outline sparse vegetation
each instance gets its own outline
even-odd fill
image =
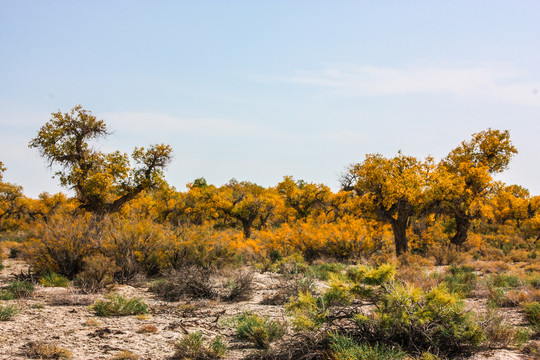
[[[122,350],[114,355],[110,360],[137,360],[141,359],[141,357],[131,351],[127,350]]]
[[[235,319],[236,327],[236,333],[239,338],[245,340],[252,342],[256,347],[264,349],[269,347],[272,342],[282,337],[285,332],[285,324],[274,321],[266,317],[262,317],[258,315],[245,312]]]
[[[10,283],[7,288],[7,291],[15,296],[15,298],[22,298],[31,296],[34,291],[34,286],[31,282],[25,281],[19,281],[17,280]]]
[[[49,272],[42,276],[39,281],[42,286],[47,287],[67,287],[69,284],[69,279],[64,276],[57,274],[54,272]]]
[[[488,130],[473,135],[437,163],[429,158],[423,160],[400,153],[392,158],[370,153],[362,162],[349,166],[341,179],[342,189],[334,193],[327,185],[310,183],[287,176],[276,186],[267,188],[245,181],[232,180],[222,186],[209,185],[203,178],[195,180],[182,192],[166,183],[160,171],[168,162],[171,150],[165,146],[136,150],[133,156],[141,167],[132,167],[127,156],[120,153],[105,154],[90,147],[87,137],[54,127],[67,121],[76,128],[86,121],[96,136],[105,135],[104,124],[78,106],[69,114],[57,113],[32,142],[48,160],[65,165],[58,174],[63,185],[75,186],[75,198],[44,194],[38,199],[27,199],[16,186],[2,182],[4,191],[12,197],[10,203],[0,196],[0,209],[14,212],[0,218],[4,264],[16,268],[26,260],[28,269],[2,270],[0,321],[14,320],[21,308],[44,319],[52,313],[77,316],[76,324],[91,336],[105,341],[121,334],[151,343],[181,332],[185,334],[175,345],[174,359],[216,359],[226,357],[227,342],[248,358],[271,359],[441,359],[473,355],[477,349],[520,351],[535,355],[540,327],[540,263],[538,242],[540,198],[519,187],[495,182],[492,177],[506,167],[515,150],[506,131]],[[70,352],[55,345],[38,341],[27,345],[25,356],[39,358],[68,358]],[[114,359],[135,359],[149,357],[137,348],[139,354],[113,347],[102,350]],[[136,315],[128,329],[117,326],[119,320],[85,318],[89,311],[100,317]],[[94,303],[100,292],[113,291],[120,283],[130,297],[113,293]],[[61,341],[77,329],[57,330]],[[38,289],[34,298],[34,283],[47,287],[64,287],[68,289]],[[46,139],[59,141],[67,147],[60,149]]]
[[[409,354],[399,349],[386,348],[376,344],[372,346],[364,343],[359,343],[352,339],[352,338],[341,335],[333,334],[330,339],[330,348],[332,352],[333,359],[338,360],[392,360],[407,359]]]
[[[0,305],[0,321],[8,321],[10,320],[16,315],[20,312],[20,309],[14,305]]]
[[[176,353],[173,355],[173,359],[178,360],[184,359],[203,360],[212,360],[221,358],[227,353],[227,348],[223,341],[222,337],[218,336],[213,338],[209,343],[206,343],[203,335],[201,331],[190,333],[181,338],[175,345]]]
[[[25,355],[33,359],[53,359],[64,360],[72,358],[72,352],[66,349],[55,344],[41,341],[35,341],[27,344],[25,348]]]
[[[95,303],[91,308],[94,313],[98,316],[106,317],[113,316],[123,316],[143,314],[148,313],[148,306],[141,298],[126,298],[125,296],[116,294],[107,295],[107,300],[101,300]]]

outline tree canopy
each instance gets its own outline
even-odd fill
[[[121,209],[124,204],[132,199],[144,190],[153,187],[161,181],[164,168],[171,162],[172,152],[171,147],[163,144],[153,145],[146,149],[142,147],[134,149],[131,158],[135,165],[131,166],[131,161],[127,154],[117,151],[110,153],[106,153],[92,149],[90,141],[104,137],[110,133],[104,121],[97,119],[90,111],[83,109],[82,105],[77,105],[69,113],[55,112],[46,124],[42,126],[35,138],[30,141],[29,147],[38,149],[42,157],[46,159],[49,166],[58,165],[62,168],[55,173],[59,177],[61,185],[73,189],[82,209],[101,214],[115,212]]]

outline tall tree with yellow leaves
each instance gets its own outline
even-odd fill
[[[482,213],[482,208],[487,196],[493,189],[494,183],[492,175],[504,171],[508,166],[511,159],[517,152],[511,142],[508,129],[504,131],[490,129],[474,134],[469,141],[464,141],[447,155],[439,164],[430,191],[431,204],[440,212],[449,215],[453,222],[454,231],[450,238],[450,242],[455,245],[462,245],[467,239],[472,220],[479,217]]]
[[[424,194],[427,184],[428,173],[431,166],[431,160],[420,161],[414,157],[404,155],[400,153],[392,158],[387,158],[379,154],[368,154],[363,162],[351,165],[343,175],[341,181],[343,190],[351,190],[362,214],[390,224],[394,235],[395,251],[398,256],[408,251],[407,229],[411,218],[422,203]]]
[[[128,155],[119,151],[111,153],[105,153],[96,150],[91,147],[90,141],[106,136],[110,132],[103,120],[99,120],[88,111],[83,109],[81,105],[77,105],[68,113],[57,112],[52,114],[51,118],[39,131],[37,136],[29,142],[29,147],[38,149],[40,153],[47,161],[49,166],[58,165],[62,168],[56,172],[62,186],[72,188],[75,192],[81,208],[100,215],[119,211],[122,206],[146,189],[156,186],[162,179],[162,170],[171,162],[172,151],[171,147],[163,144],[154,145],[146,149],[136,147],[131,156],[136,165],[132,167]]]

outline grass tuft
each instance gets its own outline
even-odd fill
[[[143,314],[148,313],[148,306],[141,298],[133,298],[129,299],[121,295],[116,294],[107,295],[107,300],[101,300],[97,302],[91,308],[97,316],[109,317],[110,316],[123,316]]]

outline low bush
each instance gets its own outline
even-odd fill
[[[25,281],[19,281],[17,280],[10,283],[7,288],[7,291],[11,293],[17,298],[21,298],[28,297],[32,295],[34,291],[34,286],[31,282]]]
[[[473,268],[466,266],[451,266],[449,269],[449,273],[444,277],[443,281],[450,292],[458,295],[461,297],[467,297],[475,287],[477,278]]]
[[[95,293],[101,290],[113,282],[113,277],[116,270],[118,269],[113,259],[106,257],[101,254],[97,254],[83,258],[82,264],[83,262],[83,270],[79,273],[77,275],[74,282],[76,286],[80,288],[83,292],[90,293]]]
[[[7,290],[0,290],[0,300],[12,300],[16,299],[16,296],[11,292]]]
[[[536,289],[540,289],[540,275],[535,275],[527,278],[526,281],[531,286]]]
[[[350,290],[351,289],[350,284],[344,281],[336,274],[332,274],[330,278],[329,284],[329,288],[324,292],[322,298],[326,306],[345,306],[350,304],[353,297]]]
[[[310,274],[302,273],[296,273],[294,274],[286,275],[277,277],[277,291],[264,297],[260,304],[269,305],[282,305],[288,302],[291,297],[296,297],[301,292],[308,292],[313,289],[315,280]]]
[[[42,276],[39,281],[42,286],[47,287],[67,287],[69,284],[69,280],[67,277],[57,274],[54,272],[49,272]]]
[[[538,302],[533,302],[524,305],[523,309],[527,317],[528,322],[530,323],[537,332],[540,330],[540,303]]]
[[[297,298],[293,298],[286,304],[286,309],[289,314],[293,316],[292,323],[296,331],[312,331],[318,328],[326,322],[328,318],[328,311],[324,305],[323,299],[320,297],[316,298],[310,291],[306,292],[300,292]]]
[[[10,320],[21,311],[19,308],[13,305],[8,305],[4,306],[0,305],[0,321],[6,321]]]
[[[385,263],[377,267],[373,267],[362,265],[349,269],[348,276],[352,281],[369,285],[380,285],[387,282],[394,280],[396,273],[396,267],[392,264]]]
[[[497,274],[493,276],[488,280],[493,286],[503,288],[513,288],[521,286],[523,283],[519,277],[513,274],[503,273],[499,274]]]
[[[377,299],[375,311],[367,315],[357,314],[355,319],[358,326],[360,335],[371,343],[382,342],[400,347],[406,350],[425,351],[436,349],[443,353],[453,353],[465,348],[479,345],[484,339],[484,335],[478,323],[464,310],[463,303],[454,296],[442,285],[425,292],[418,288],[397,283],[384,284]]]
[[[376,344],[372,346],[368,344],[362,344],[349,337],[336,334],[332,334],[330,337],[330,348],[332,352],[332,358],[336,360],[390,360],[409,359],[408,354],[400,349],[392,349]]]
[[[26,345],[24,351],[25,355],[31,358],[36,359],[56,359],[60,360],[72,358],[72,352],[55,344],[48,343],[41,341],[37,341],[35,342],[31,342]]]
[[[223,341],[222,337],[218,336],[212,339],[209,344],[205,344],[202,332],[198,331],[198,332],[189,333],[180,339],[175,345],[175,352],[172,358],[174,360],[190,359],[193,360],[212,360],[222,358],[227,351],[227,348]]]
[[[310,274],[314,277],[320,280],[324,281],[328,280],[332,274],[340,274],[345,268],[344,264],[338,263],[334,263],[320,262],[315,264],[314,264],[309,267],[308,272]]]
[[[309,270],[309,265],[305,261],[301,253],[295,253],[277,261],[271,266],[270,270],[273,272],[285,275],[289,275],[301,273],[305,273]]]
[[[107,295],[107,300],[96,302],[91,308],[94,313],[98,316],[102,316],[106,317],[111,316],[123,316],[145,314],[148,312],[148,306],[141,298],[133,298],[129,299],[121,295],[116,294]]]
[[[35,228],[33,236],[34,239],[25,243],[24,253],[25,258],[36,272],[42,273],[54,271],[63,275],[71,279],[82,270],[84,258],[91,255],[100,242],[101,237],[101,226],[99,222],[88,214],[77,216],[67,216],[63,214],[51,218],[46,221],[40,222]]]
[[[165,280],[158,282],[151,286],[150,290],[155,293],[163,299],[167,301],[178,301],[183,298],[192,299],[212,299],[217,298],[218,294],[213,285],[213,276],[215,271],[211,268],[205,268],[200,266],[192,265],[175,270],[171,270],[167,275]]]
[[[284,334],[286,329],[285,324],[271,320],[268,318],[245,312],[237,317],[235,320],[236,324],[236,333],[240,339],[246,340],[254,343],[256,347],[266,349],[275,340],[281,338]]]
[[[244,300],[248,298],[251,294],[253,290],[253,273],[250,271],[235,271],[229,279],[225,284],[223,291],[219,296],[224,300],[230,302]]]
[[[530,342],[523,347],[523,352],[531,357],[531,359],[539,359],[540,357],[540,342],[536,341],[532,341],[534,342]]]
[[[521,329],[516,327],[504,318],[503,313],[496,309],[488,309],[488,311],[478,317],[478,321],[483,330],[486,337],[484,344],[489,347],[507,347],[513,345],[521,345],[528,340],[529,336],[527,329]]]

